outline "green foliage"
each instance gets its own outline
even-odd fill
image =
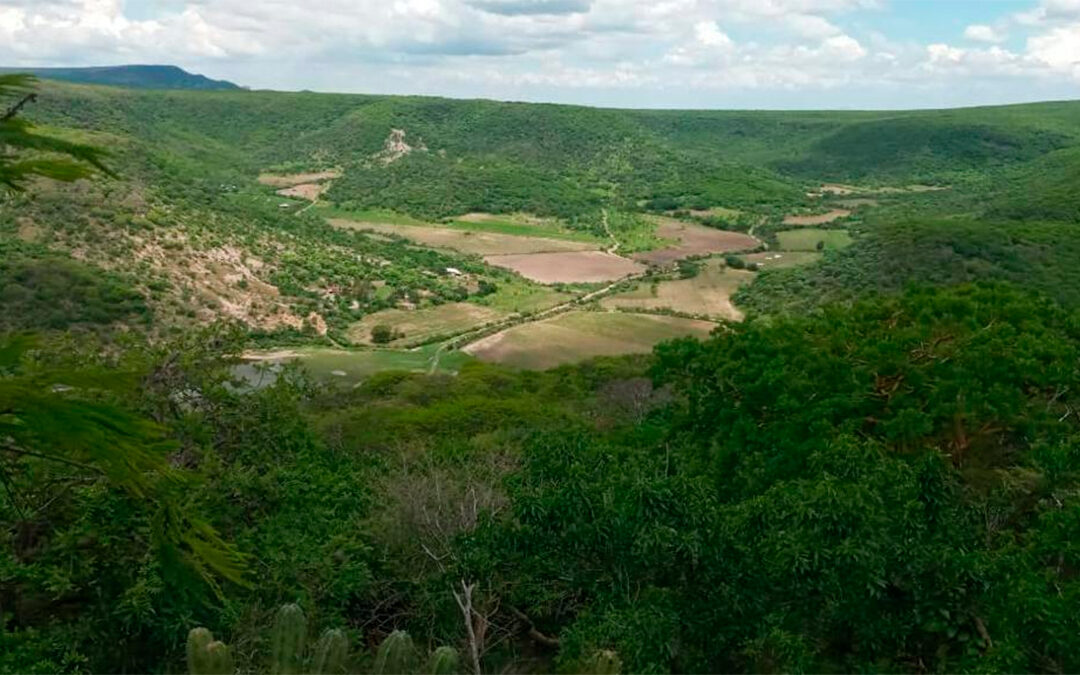
[[[634,433],[609,440],[576,431],[543,435],[526,445],[521,473],[510,483],[514,514],[472,537],[466,563],[471,575],[499,580],[509,601],[561,636],[560,664],[573,671],[599,649],[615,649],[630,672],[673,672],[909,670],[917,660],[933,671],[1029,670],[1044,662],[1070,670],[1074,653],[1058,636],[1076,628],[1070,600],[1080,589],[1055,560],[1069,546],[1043,528],[1044,519],[1072,508],[1048,496],[1068,492],[1073,482],[1042,459],[1045,448],[1069,445],[1077,436],[1072,402],[1080,343],[1077,319],[1050,302],[1001,287],[914,291],[900,298],[829,309],[819,316],[755,321],[718,333],[707,343],[685,340],[659,348],[655,370],[658,383],[672,386],[681,402],[671,416],[654,416]],[[1032,605],[1044,608],[1040,618],[1028,620]],[[1052,539],[1054,554],[1034,543]]]
[[[0,318],[0,330],[59,330],[89,326],[106,326],[119,322],[150,321],[152,315],[142,295],[133,288],[129,280],[67,257],[52,254],[37,247],[0,241],[0,299],[7,311]]]
[[[89,145],[74,143],[50,136],[34,133],[32,124],[17,116],[24,106],[36,100],[35,86],[37,81],[33,76],[24,74],[0,74],[0,102],[5,102],[10,106],[0,117],[0,179],[0,187],[15,191],[22,190],[27,180],[37,176],[63,181],[70,181],[90,176],[95,171],[110,173],[103,163],[106,156],[105,151]]]
[[[735,298],[740,304],[761,313],[804,311],[809,307],[853,299],[874,293],[896,293],[913,283],[950,285],[980,281],[1006,281],[1047,294],[1068,307],[1080,307],[1080,269],[1071,263],[1080,252],[1080,242],[1069,225],[1050,223],[1022,223],[952,219],[940,220],[885,222],[870,228],[847,249],[840,251],[825,251],[825,261],[817,265],[765,271],[754,285],[741,289]]]

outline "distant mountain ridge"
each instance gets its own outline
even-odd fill
[[[125,65],[123,66],[61,68],[0,68],[0,72],[22,72],[31,73],[41,78],[59,80],[84,84],[95,84],[144,89],[215,90],[238,90],[242,88],[229,81],[211,79],[199,74],[194,74],[176,66],[166,65]]]

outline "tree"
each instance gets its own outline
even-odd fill
[[[372,342],[376,344],[386,344],[392,341],[398,337],[396,332],[391,326],[384,324],[378,324],[372,328],[371,333]]]
[[[63,181],[72,181],[90,176],[97,171],[112,175],[103,162],[108,153],[103,149],[36,133],[33,124],[19,116],[25,106],[37,100],[36,77],[23,74],[0,75],[0,102],[13,101],[0,116],[0,186],[10,191],[22,191],[27,181],[36,176]]]

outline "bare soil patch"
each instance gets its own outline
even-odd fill
[[[321,195],[328,189],[329,184],[305,183],[282,189],[276,191],[278,195],[285,197],[302,199],[313,202],[318,200]]]
[[[560,253],[540,253],[521,255],[489,255],[484,258],[488,264],[513,270],[528,279],[544,284],[563,283],[591,283],[613,281],[645,271],[645,267],[638,262],[605,252],[592,250]]]
[[[757,239],[747,234],[722,230],[668,218],[653,218],[658,224],[657,237],[677,241],[676,245],[659,250],[634,254],[633,259],[653,265],[668,265],[684,258],[753,249],[761,244]]]
[[[336,169],[313,173],[289,174],[279,174],[263,173],[258,178],[259,183],[273,187],[280,188],[286,188],[309,183],[316,183],[337,178],[341,176],[341,171]]]
[[[833,209],[824,214],[806,215],[790,215],[784,218],[783,223],[787,225],[808,226],[812,226],[826,224],[850,216],[852,212],[847,209]]]
[[[546,369],[599,356],[649,352],[659,342],[686,336],[706,337],[716,326],[712,322],[674,317],[613,312],[595,312],[571,311],[548,320],[516,326],[469,345],[464,351],[482,360],[528,369]]]
[[[597,250],[597,244],[585,242],[539,237],[531,237],[472,231],[434,226],[422,226],[361,222],[342,219],[330,219],[330,224],[336,227],[402,236],[426,247],[451,249],[464,253],[486,256],[498,255],[585,251]]]

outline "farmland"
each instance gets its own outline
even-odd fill
[[[521,368],[541,370],[598,356],[649,352],[657,343],[677,337],[688,336],[704,337],[716,326],[710,322],[673,317],[629,314],[618,312],[578,312],[564,313],[556,318],[511,328],[469,345],[464,351],[480,360]]]
[[[485,256],[484,260],[489,264],[511,270],[525,278],[543,284],[572,283],[594,283],[614,281],[632,275],[642,273],[646,266],[610,253],[599,251],[582,251],[565,253],[544,253]]]
[[[385,342],[385,346],[408,346],[422,344],[440,336],[448,336],[495,321],[506,315],[489,307],[466,303],[448,303],[427,308],[406,310],[402,309],[389,309],[369,315],[349,327],[347,334],[353,344],[372,345],[372,331],[377,326],[385,326],[391,329],[396,338]]]
[[[666,309],[681,313],[733,320],[740,320],[743,313],[733,305],[731,298],[741,285],[751,283],[755,276],[752,272],[728,268],[720,259],[713,259],[704,264],[700,272],[694,278],[653,282],[639,282],[634,290],[617,294],[603,300],[603,307],[616,309],[641,310]]]
[[[832,250],[844,248],[850,245],[853,241],[851,235],[845,230],[829,230],[810,228],[782,231],[777,235],[781,248],[786,251],[812,251],[819,250],[819,244],[826,250]]]
[[[634,254],[634,259],[653,265],[666,265],[682,259],[757,248],[761,244],[758,240],[746,234],[724,231],[670,218],[656,218],[658,236],[676,243],[661,249],[645,253]]]

